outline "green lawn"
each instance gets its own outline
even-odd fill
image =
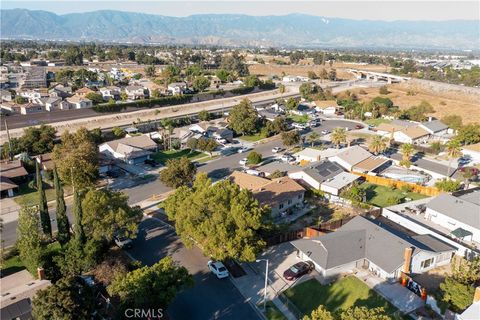
[[[296,305],[299,310],[305,314],[309,314],[320,305],[324,305],[329,311],[334,312],[340,309],[347,309],[353,306],[364,306],[370,308],[383,307],[387,313],[393,315],[398,310],[382,297],[372,290],[360,280],[352,275],[341,279],[329,285],[321,285],[316,279],[312,279],[288,289],[283,293]]]
[[[308,123],[310,119],[308,115],[292,115],[288,116],[288,118],[295,122],[304,124]]]
[[[25,267],[23,263],[20,259],[18,255],[14,255],[16,256],[11,257],[3,262],[1,272],[2,277],[7,276],[25,269]]]
[[[21,206],[26,205],[30,206],[38,204],[38,194],[36,189],[29,188],[28,183],[24,183],[19,186],[18,195],[13,198],[14,201]],[[53,187],[49,187],[45,189],[47,201],[55,200],[56,196],[55,195],[55,191]],[[69,186],[64,186],[64,195],[67,196],[71,194],[71,190]]]
[[[270,320],[287,320],[287,319],[278,309],[272,301],[267,301],[266,306],[266,318]],[[263,308],[263,305],[259,305],[260,308]]]
[[[379,126],[382,123],[389,123],[392,121],[390,120],[389,120],[381,118],[376,118],[378,119],[369,119],[365,121],[364,122],[369,125],[375,126]]]
[[[258,141],[262,139],[265,139],[266,137],[265,135],[260,133],[255,133],[257,134],[249,135],[239,136],[238,138],[242,140],[248,141],[250,142],[254,142]]]
[[[205,157],[209,156],[208,155],[204,153],[198,151],[194,151],[190,152],[190,149],[185,149],[183,150],[172,150],[156,152],[156,153],[152,155],[152,158],[159,163],[164,164],[165,164],[167,160],[179,158],[183,157],[187,157],[189,160],[193,160]]]
[[[427,197],[421,194],[413,192],[408,192],[406,193],[399,189],[391,189],[390,187],[377,185],[370,183],[366,182],[360,185],[360,187],[366,190],[366,197],[368,203],[379,207],[386,207],[394,204],[387,202],[390,197],[398,196],[403,202],[405,198],[409,198],[415,200],[421,199]]]

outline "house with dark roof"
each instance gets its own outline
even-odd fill
[[[431,135],[440,136],[445,135],[449,133],[449,127],[445,124],[439,120],[432,120],[430,121],[423,122],[418,126],[421,128],[425,130],[431,134]]]
[[[293,241],[290,243],[298,250],[298,254],[303,260],[312,261],[317,271],[324,277],[335,277],[343,273],[348,273],[358,269],[367,269],[378,277],[388,280],[395,281],[404,273],[411,274],[419,274],[450,263],[455,248],[441,241],[430,235],[424,235],[410,236],[388,227],[377,221],[368,219],[361,216],[357,216],[334,232],[318,237]]]
[[[301,180],[305,184],[317,190],[320,190],[321,184],[329,179],[334,177],[343,172],[344,172],[343,168],[337,164],[329,161],[330,160],[323,160],[325,161],[311,163],[307,166],[303,167],[299,167],[298,171],[289,173],[289,177],[296,180]]]
[[[18,184],[24,181],[28,174],[23,165],[21,161],[17,159],[12,161],[4,161],[0,162],[0,187],[1,197],[7,196],[12,198],[14,195],[14,191],[18,188]]]

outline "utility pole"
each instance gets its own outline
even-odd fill
[[[11,140],[8,127],[7,120],[5,116],[4,118],[4,122],[7,135],[9,150],[9,160],[12,161],[13,159],[12,147]]]

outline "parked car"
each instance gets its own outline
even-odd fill
[[[247,163],[248,159],[246,158],[244,158],[240,160],[239,163],[240,165],[245,166]]]
[[[229,276],[229,272],[228,271],[222,262],[210,260],[207,264],[212,273],[216,275],[218,279],[220,279],[225,278]]]
[[[238,153],[243,153],[248,151],[252,148],[245,147],[247,146],[243,146],[238,149]]]
[[[131,248],[133,244],[133,243],[132,239],[120,234],[116,234],[115,236],[114,234],[114,241],[116,245],[120,248]]]
[[[273,153],[278,153],[284,150],[283,148],[279,147],[274,147],[272,150]]]
[[[355,127],[355,129],[363,129],[363,126],[359,124],[358,123]]]
[[[308,125],[311,127],[317,127],[321,124],[320,123],[318,119],[314,120],[312,120],[308,122]]]
[[[284,271],[283,275],[286,280],[290,280],[291,281],[301,277],[302,276],[311,272],[314,268],[313,264],[310,262],[311,263],[303,262],[298,262],[292,266],[288,269]]]
[[[330,131],[328,130],[323,130],[320,132],[324,135],[326,135],[330,133]]]
[[[280,159],[281,161],[286,162],[292,162],[296,160],[294,156],[287,154],[285,154],[280,157]]]
[[[247,174],[261,177],[265,177],[265,173],[257,170],[252,169],[249,169],[245,170],[245,174],[246,172]]]
[[[302,130],[306,129],[308,127],[305,124],[299,123],[294,122],[292,125],[292,127],[297,129]]]

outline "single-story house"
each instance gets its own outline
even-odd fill
[[[53,153],[46,153],[36,157],[36,160],[39,164],[41,170],[45,170],[45,171],[49,170],[53,170],[55,165],[53,159]]]
[[[28,174],[23,165],[21,161],[17,159],[12,161],[4,161],[0,162],[0,191],[2,197],[6,196],[10,197],[14,197],[14,191],[18,188],[18,184],[24,181]]]
[[[334,277],[347,272],[351,272],[356,268],[367,269],[378,277],[395,282],[403,273],[412,274],[420,274],[437,267],[449,264],[455,249],[451,246],[429,235],[419,235],[410,237],[406,234],[391,230],[388,226],[361,216],[357,216],[334,232],[318,237],[293,241],[290,243],[298,249],[298,254],[303,260],[312,261],[317,271],[324,277]]]
[[[72,94],[72,87],[65,86],[61,84],[58,84],[53,87],[54,88],[49,89],[49,96],[52,97],[59,97],[63,99],[70,97]]]
[[[382,171],[387,167],[391,165],[392,161],[392,160],[379,156],[372,156],[356,164],[352,169],[352,171],[357,172],[374,175]]]
[[[425,130],[431,134],[431,135],[440,136],[445,135],[451,133],[448,126],[439,120],[433,120],[429,121],[423,122],[418,126],[421,128]]]
[[[108,157],[120,160],[130,164],[134,164],[143,163],[145,160],[150,159],[150,155],[157,150],[157,144],[147,135],[141,135],[139,136],[133,136],[111,141],[104,143],[99,146],[99,151]]]
[[[76,96],[76,95],[66,99],[66,101],[70,104],[70,108],[73,109],[80,109],[91,108],[93,105],[92,101],[90,99],[82,97],[83,96]]]
[[[305,82],[309,81],[309,78],[307,77],[301,76],[287,75],[282,78],[283,83],[284,82]]]
[[[145,90],[143,86],[131,85],[133,86],[129,86],[125,87],[125,91],[129,99],[134,100],[140,99],[144,99],[145,97]]]
[[[43,112],[44,110],[43,106],[39,104],[33,103],[28,103],[20,105],[20,113],[24,115],[35,113]]]
[[[186,91],[187,87],[187,84],[184,82],[175,82],[169,84],[167,90],[173,94],[173,95],[182,94]]]
[[[317,111],[322,113],[326,115],[334,115],[338,112],[340,112],[344,110],[344,108],[338,105],[336,100],[318,100],[314,102]]]
[[[271,210],[272,217],[278,217],[290,210],[303,204],[305,189],[299,184],[289,177],[283,177],[271,180],[252,175],[238,171],[234,171],[229,178],[241,188],[250,190],[261,205],[267,205]]]
[[[322,191],[338,196],[342,190],[361,178],[360,176],[347,172],[341,172],[333,177],[328,179],[321,184],[320,189]]]
[[[479,143],[468,145],[467,145],[462,148],[462,152],[465,157],[469,157],[471,161],[471,165],[472,164],[480,163],[480,141]]]
[[[320,161],[321,157],[321,150],[316,149],[312,148],[306,148],[298,152],[293,155],[299,163],[300,162],[315,162]]]
[[[290,111],[293,114],[302,116],[307,115],[311,115],[316,113],[316,109],[312,106],[308,104],[304,103],[300,103],[297,107],[298,108]]]
[[[409,127],[399,131],[394,132],[393,135],[393,139],[398,142],[403,143],[418,144],[427,142],[428,139],[430,135],[431,134],[427,131],[418,126],[414,127]]]
[[[303,181],[307,185],[317,190],[321,190],[321,184],[331,178],[332,178],[341,173],[344,172],[343,168],[337,164],[329,161],[325,159],[324,161],[313,163],[297,171],[291,172],[288,175],[290,178]]]
[[[340,153],[330,158],[331,161],[335,162],[341,166],[348,171],[352,171],[353,167],[358,164],[365,160],[370,158],[373,156],[370,152],[359,146],[352,146],[345,149]]]
[[[19,114],[21,111],[21,105],[13,102],[3,102],[0,104],[0,108],[2,112],[2,113],[11,114]]]
[[[91,89],[86,87],[83,87],[75,91],[75,95],[79,97],[84,97],[88,94],[91,93],[95,93],[95,91]]]
[[[100,94],[101,93],[104,100],[107,101],[111,99],[118,100],[120,97],[121,90],[119,87],[115,86],[106,86],[108,87],[103,87],[99,89]]]
[[[61,98],[59,97],[48,97],[44,102],[44,104],[46,111],[50,111],[57,110],[61,109],[61,103],[63,102]]]
[[[426,204],[425,219],[443,227],[450,231],[452,236],[469,241],[474,241],[480,243],[480,188],[475,188],[452,194],[442,193],[434,198]]]
[[[224,139],[228,141],[233,141],[233,131],[227,128],[227,123],[220,121],[203,121],[198,123],[197,123],[190,126],[189,129],[191,132],[200,134],[217,140]]]
[[[271,121],[273,122],[276,118],[281,116],[284,115],[284,112],[279,112],[272,108],[264,109],[263,108],[258,110],[257,110],[259,117],[261,117],[269,121]]]

